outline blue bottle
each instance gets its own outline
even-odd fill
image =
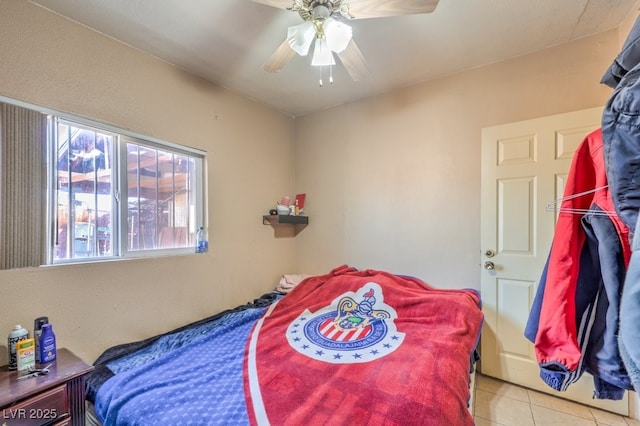
[[[40,352],[40,363],[47,363],[52,361],[56,359],[56,338],[52,328],[51,324],[47,323],[42,325],[42,333],[40,337],[40,342],[39,346]]]

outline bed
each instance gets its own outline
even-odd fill
[[[472,425],[470,378],[477,356],[476,350],[483,320],[478,292],[471,290],[435,289],[417,278],[342,266],[324,275],[308,277],[287,294],[271,292],[247,304],[148,339],[109,348],[94,363],[95,369],[87,379],[87,400],[91,417],[88,423],[109,425],[212,424],[245,424],[308,425],[321,424]]]

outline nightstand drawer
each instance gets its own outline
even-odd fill
[[[38,426],[53,423],[57,420],[69,416],[69,402],[66,385],[61,385],[10,406],[2,409],[0,420],[4,422],[2,426]]]

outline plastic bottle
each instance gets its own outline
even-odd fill
[[[298,216],[300,213],[300,209],[298,199],[296,199],[295,202],[295,216]]]
[[[198,230],[196,234],[196,245],[195,252],[198,253],[206,253],[208,250],[208,244],[204,227],[201,226]]]
[[[42,325],[42,333],[40,337],[40,342],[39,346],[40,352],[40,363],[45,363],[50,362],[56,359],[56,338],[52,328],[52,325],[48,323]]]
[[[40,339],[42,332],[42,326],[48,323],[48,317],[45,316],[34,319],[34,332],[33,334],[35,342],[35,355],[36,363],[40,363]]]
[[[20,341],[28,339],[28,332],[25,328],[18,324],[14,328],[8,335],[8,341],[9,363],[8,368],[11,370],[17,370],[17,356],[16,343]]]

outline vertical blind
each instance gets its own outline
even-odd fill
[[[47,116],[36,111],[5,103],[0,103],[0,269],[40,266],[46,263],[46,162]]]

